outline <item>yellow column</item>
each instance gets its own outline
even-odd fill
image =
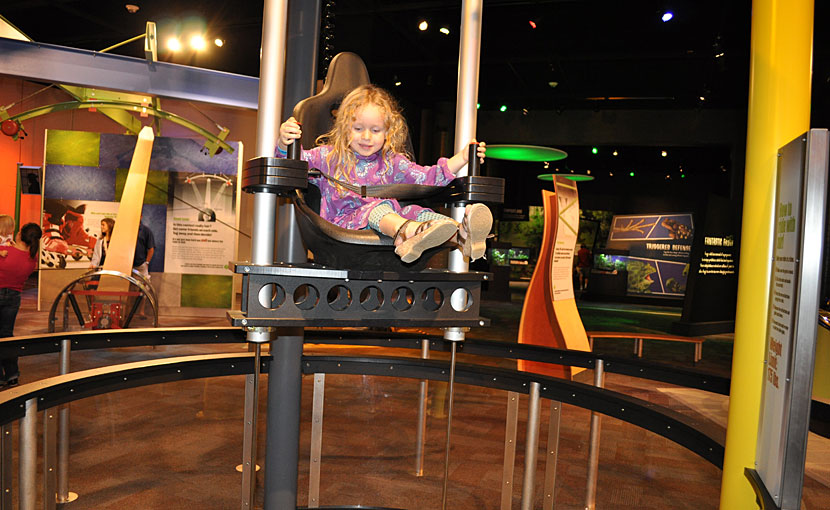
[[[743,474],[745,466],[754,468],[762,386],[769,285],[771,262],[777,149],[809,129],[811,93],[811,74],[814,6],[812,0],[754,0],[752,11],[747,149],[739,280],[729,413],[720,504],[721,510],[757,508],[754,492]]]

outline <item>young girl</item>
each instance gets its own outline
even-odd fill
[[[402,206],[394,199],[363,197],[339,185],[337,181],[359,186],[368,185],[408,183],[443,186],[452,181],[456,173],[467,164],[468,150],[463,150],[450,158],[440,158],[437,164],[429,167],[419,166],[408,159],[406,151],[407,127],[398,105],[388,92],[373,85],[365,85],[357,88],[346,96],[339,107],[332,130],[316,139],[321,145],[302,153],[302,158],[325,175],[309,179],[321,190],[320,216],[342,228],[357,229],[369,228],[394,238],[395,252],[405,263],[417,260],[424,251],[452,239],[472,261],[484,256],[486,239],[492,225],[492,214],[484,204],[467,205],[461,226],[450,218],[416,205]],[[288,145],[301,136],[301,127],[292,116],[280,126],[278,157],[285,157]],[[483,162],[486,150],[482,141],[476,153]]]
[[[94,247],[91,261],[89,267],[92,268],[97,268],[103,266],[106,256],[112,234],[115,222],[112,218],[103,218],[101,221],[101,235]]]
[[[11,216],[3,214],[5,215],[0,215],[0,257],[6,257],[8,253],[7,247],[13,245],[14,220]]]

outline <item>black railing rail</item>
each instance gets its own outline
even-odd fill
[[[24,416],[26,401],[36,399],[39,410],[106,393],[160,383],[202,378],[253,373],[254,353],[240,353],[176,357],[128,363],[70,373],[25,384],[0,394],[0,425],[5,425]],[[662,406],[616,392],[580,383],[495,367],[460,364],[456,367],[456,381],[465,384],[527,394],[530,383],[537,382],[541,385],[540,397],[570,404],[611,416],[656,433],[671,440],[695,453],[720,468],[723,462],[723,444],[700,431],[702,423]],[[450,363],[444,361],[394,357],[325,356],[303,356],[302,367],[304,373],[373,375],[447,381]],[[261,371],[267,373],[271,357],[263,356]]]
[[[636,359],[599,355],[589,352],[555,349],[534,345],[485,340],[468,339],[458,345],[459,353],[507,359],[520,359],[593,369],[597,359],[605,360],[605,371],[724,394],[729,394],[729,379],[699,370],[685,368]],[[61,341],[69,339],[72,350],[81,350],[124,347],[194,344],[241,343],[245,341],[244,330],[233,327],[209,328],[157,328],[80,331],[13,337],[0,339],[0,355],[24,356],[59,352]],[[408,332],[379,332],[362,330],[344,331],[306,329],[304,344],[372,346],[421,350],[421,340],[429,340],[431,349],[438,352],[449,351],[449,344],[439,335],[419,335]]]

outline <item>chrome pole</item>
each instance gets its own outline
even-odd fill
[[[70,427],[69,404],[61,404],[58,409],[57,444],[57,466],[56,473],[57,503],[67,503],[76,500],[78,495],[69,491],[68,486],[69,445]],[[68,374],[70,370],[71,341],[64,338],[61,342],[59,365],[59,373],[62,375]]]
[[[442,493],[442,510],[446,510],[448,482],[451,432],[453,405],[454,381],[456,358],[456,351],[457,341],[451,342],[451,355],[449,381],[448,396],[448,402],[447,423],[445,445],[444,473]]]
[[[589,458],[585,504],[586,510],[595,510],[596,506],[596,497],[598,473],[599,455],[599,448],[601,421],[601,414],[592,411],[591,415],[589,447]],[[604,385],[604,361],[597,358],[594,373],[594,386],[602,388]]]
[[[35,398],[25,401],[25,415],[20,421],[19,470],[19,510],[35,510],[36,498],[37,438],[37,403]]]
[[[425,436],[427,416],[428,382],[425,378],[420,381],[418,408],[418,418],[416,434],[415,476],[419,477],[423,476],[423,471],[424,461],[423,454],[425,446]],[[421,359],[429,359],[429,339],[421,339]]]
[[[538,382],[531,382],[529,390],[528,415],[525,448],[524,473],[522,492],[521,510],[531,510],[533,507],[533,502],[535,483],[535,475],[537,462],[540,416],[540,386]]]
[[[241,510],[250,510],[254,508],[255,498],[255,491],[257,444],[258,392],[261,358],[261,343],[254,343],[255,348],[254,365],[254,373],[246,377],[246,391],[245,395],[242,472],[243,477],[242,484],[242,499]],[[249,337],[254,334],[263,335],[261,331],[248,331]]]

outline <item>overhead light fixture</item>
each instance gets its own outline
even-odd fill
[[[133,14],[139,11],[140,7],[138,5],[132,4],[126,4],[125,7],[128,12],[132,14]]]
[[[501,105],[499,109],[501,113],[502,112],[506,112],[507,110],[507,106],[505,105]]]
[[[614,150],[612,153],[613,156],[618,156],[618,151]]]
[[[180,51],[182,47],[181,41],[176,37],[171,37],[167,39],[166,45],[167,49],[174,52]]]
[[[536,23],[532,20],[529,20],[529,25],[530,25],[532,29],[536,29],[537,27]]]
[[[558,86],[559,82],[557,81],[549,81],[548,84],[551,88],[555,88]]]
[[[215,38],[214,40],[214,44],[218,47],[223,47],[224,43],[224,40],[220,38]]]
[[[662,14],[661,19],[663,22],[667,22],[673,19],[674,15],[671,11],[667,11]]]
[[[598,153],[598,148],[596,147],[592,147],[591,152],[592,154],[597,155]]]
[[[449,35],[450,33],[450,29],[447,27],[441,27],[439,30],[439,32],[445,35]]]
[[[193,34],[190,39],[190,45],[194,50],[199,51],[203,51],[207,47],[207,43],[204,37],[200,34]]]
[[[662,150],[661,152],[661,156],[663,157],[667,157],[667,152],[666,150]]]
[[[426,20],[422,20],[419,24],[418,27],[420,31],[426,31],[428,28],[428,23]]]

